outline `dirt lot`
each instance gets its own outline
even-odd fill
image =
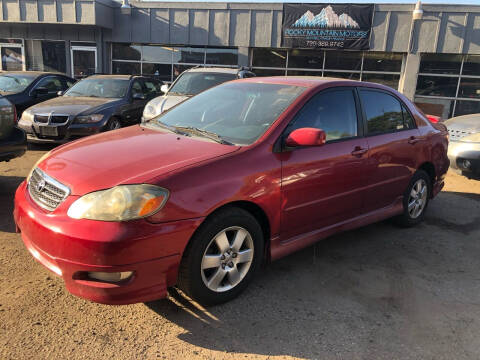
[[[425,223],[413,229],[398,229],[388,221],[336,236],[268,266],[241,297],[227,304],[206,310],[172,291],[170,298],[150,303],[118,307],[94,304],[72,296],[65,291],[61,280],[33,260],[24,247],[15,229],[11,213],[14,190],[27,174],[30,168],[46,149],[36,148],[21,158],[0,165],[0,359],[174,359],[304,358],[316,359],[480,359],[480,181],[468,180],[454,173],[448,175],[446,188],[430,205]]]

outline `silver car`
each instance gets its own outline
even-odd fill
[[[462,116],[455,117],[448,120],[444,123],[447,126],[449,134],[449,142],[448,155],[452,168],[460,170],[463,175],[472,178],[476,178],[480,177],[480,114],[471,114]]]
[[[172,107],[182,102],[188,98],[197,94],[207,89],[225,82],[241,78],[252,77],[256,74],[242,68],[238,69],[226,68],[213,68],[215,67],[203,68],[197,67],[185,71],[179,75],[170,87],[163,85],[161,89],[164,95],[153,99],[147,103],[144,109],[142,120],[144,121],[149,120],[162,113]]]

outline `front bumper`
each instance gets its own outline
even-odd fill
[[[26,151],[27,147],[27,143],[26,136],[24,131],[18,128],[14,128],[12,132],[9,136],[8,139],[0,140],[0,161],[8,161],[14,158],[22,156]]]
[[[47,126],[55,127],[57,128],[58,136],[42,136],[40,133],[40,127],[48,125],[40,124],[28,121],[20,120],[17,125],[27,133],[27,141],[33,143],[52,143],[61,144],[79,138],[99,133],[102,131],[104,124],[104,120],[98,123],[86,124],[74,124],[58,125],[52,124]]]
[[[128,304],[153,300],[165,297],[167,293],[167,287],[175,285],[180,261],[186,245],[196,229],[201,224],[202,218],[185,220],[160,224],[152,224],[144,219],[126,222],[106,222],[87,220],[76,220],[67,217],[66,211],[71,203],[79,197],[70,196],[54,212],[48,212],[37,206],[29,195],[24,181],[17,190],[15,198],[14,218],[25,245],[35,259],[62,278],[68,291],[77,296],[96,302],[108,304]],[[84,275],[88,272],[124,272],[133,271],[132,277],[119,283],[109,283],[90,279]]]
[[[468,142],[454,141],[450,141],[448,151],[448,156],[450,160],[450,166],[455,169],[460,170],[464,173],[470,173],[476,175],[480,175],[480,143]]]

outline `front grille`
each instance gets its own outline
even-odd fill
[[[70,189],[56,180],[47,175],[40,169],[36,168],[32,173],[28,183],[29,194],[36,204],[45,209],[51,211],[55,210],[60,204],[70,193]]]
[[[470,131],[450,129],[448,130],[450,138],[450,139],[455,141],[456,140],[461,140],[463,137],[474,134],[474,132]]]
[[[36,114],[35,116],[34,114],[34,121],[37,123],[44,123],[59,124],[63,124],[67,122],[68,122],[69,116],[67,115],[52,115],[48,114],[44,115],[40,114]]]

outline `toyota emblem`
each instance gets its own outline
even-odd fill
[[[36,186],[36,190],[39,192],[42,192],[45,188],[46,184],[45,179],[44,181],[43,179],[39,181]]]

